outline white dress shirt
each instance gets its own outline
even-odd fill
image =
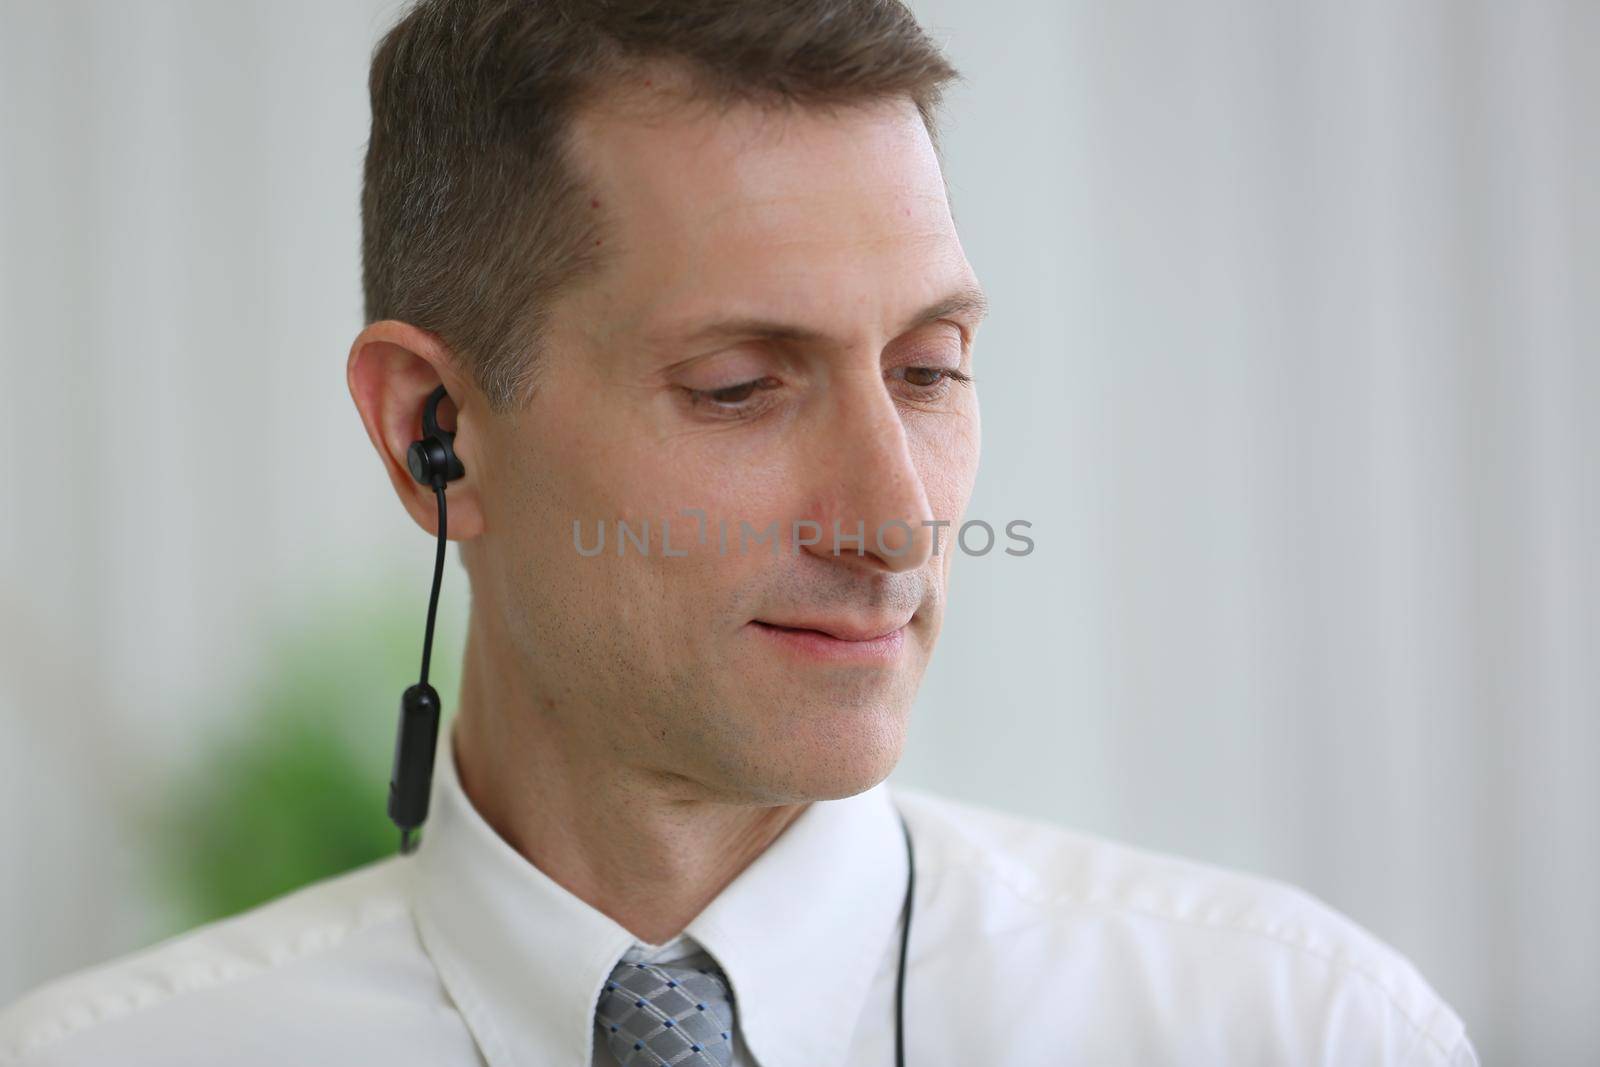
[[[595,1001],[618,960],[675,959],[704,948],[721,966],[735,994],[734,1062],[741,1067],[890,1067],[894,1061],[893,1000],[907,859],[895,806],[905,813],[915,842],[916,878],[905,1004],[907,1067],[946,1065],[1328,1065],[1332,1067],[1477,1067],[1461,1021],[1403,956],[1315,898],[1289,885],[882,783],[852,798],[813,803],[671,943],[651,947],[547,877],[495,834],[461,790],[448,730],[443,731],[425,837],[414,855],[388,857],[38,989],[0,1013],[0,1063],[21,1065],[448,1067],[616,1067],[593,1030]]]

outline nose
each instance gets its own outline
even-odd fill
[[[826,414],[813,429],[816,436],[812,449],[813,505],[804,517],[817,523],[817,543],[806,546],[808,552],[833,560],[862,561],[873,568],[894,572],[914,570],[928,563],[937,529],[923,524],[934,519],[902,414],[881,377],[867,374],[835,379]]]

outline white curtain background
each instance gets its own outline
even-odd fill
[[[913,6],[966,74],[946,113],[947,168],[965,248],[996,305],[976,350],[986,449],[971,517],[1033,522],[1034,555],[958,559],[950,615],[897,780],[1303,886],[1406,953],[1463,1017],[1487,1063],[1583,1064],[1600,1055],[1600,417],[1600,6],[1586,0],[1170,3],[923,0]],[[433,546],[396,503],[344,389],[344,355],[360,323],[357,205],[368,55],[396,4],[101,2],[0,7],[0,315],[6,503],[0,529],[0,1002],[51,976],[139,947],[155,905],[141,886],[141,830],[125,813],[194,758],[194,737],[238,712],[214,694],[255,684],[264,625],[330,588],[395,579],[417,594],[418,640]],[[465,575],[452,568],[444,611],[461,612]]]

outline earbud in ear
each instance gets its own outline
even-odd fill
[[[440,429],[437,418],[438,402],[447,395],[445,387],[440,384],[428,398],[422,416],[424,435],[409,446],[407,456],[408,469],[417,482],[441,489],[446,482],[462,477],[465,473],[464,466],[453,450],[454,433]]]

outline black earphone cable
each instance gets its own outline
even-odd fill
[[[421,661],[420,684],[427,684],[436,611],[440,591],[446,547],[447,512],[445,486],[439,485],[435,487],[438,507],[438,536],[432,587],[427,613],[424,644]]]
[[[899,815],[905,841],[908,867],[905,897],[902,908],[902,925],[896,985],[895,1030],[896,1067],[904,1067],[904,1008],[907,954],[912,914],[915,877],[915,863],[910,831],[904,815]]]
[[[425,795],[431,775],[433,742],[436,736],[438,700],[428,683],[432,644],[447,541],[447,510],[445,485],[441,483],[434,485],[438,508],[438,532],[434,571],[427,613],[419,683],[407,691],[403,706],[400,731],[397,743],[395,776],[391,781],[391,817],[396,813],[395,782],[402,778],[402,767],[408,763],[408,739],[413,748],[427,747],[427,753],[418,752],[411,758],[424,760],[426,768],[419,777],[412,777],[413,787],[409,792],[413,797],[419,792]],[[400,852],[407,855],[415,849],[415,826],[401,825],[400,830]],[[411,732],[417,719],[407,715],[405,709],[414,705],[425,717],[426,728],[412,739]]]

